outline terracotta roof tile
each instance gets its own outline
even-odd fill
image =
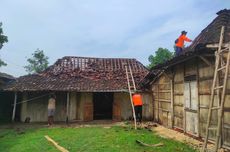
[[[118,91],[127,90],[127,84],[125,70],[125,65],[130,65],[133,73],[136,84],[138,84],[140,80],[144,78],[148,71],[142,64],[135,59],[108,58],[98,58],[76,57],[64,57],[58,60],[55,64],[49,67],[44,71],[38,74],[28,75],[20,77],[10,84],[8,84],[3,90],[14,91],[43,91],[47,90],[66,91]]]

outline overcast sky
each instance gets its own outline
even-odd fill
[[[156,51],[158,47],[169,48],[172,52],[174,41],[179,35],[182,30],[188,31],[187,37],[194,39],[216,16],[216,12],[225,8],[230,8],[230,0],[157,0],[65,0],[0,0],[0,22],[3,22],[3,26],[4,34],[8,36],[9,42],[1,49],[0,54],[1,59],[5,61],[8,65],[0,68],[0,72],[4,72],[16,76],[26,75],[26,73],[23,67],[27,64],[26,60],[37,48],[42,49],[49,58],[50,65],[60,58],[67,56],[106,57],[135,58],[142,62],[144,65],[148,65],[148,56]]]

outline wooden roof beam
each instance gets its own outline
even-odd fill
[[[207,44],[206,47],[209,48],[218,48],[219,46],[219,44],[217,43],[213,44]],[[230,45],[230,43],[226,43],[222,44],[222,47],[229,47]]]
[[[204,56],[199,56],[201,55],[197,56],[209,66],[213,67],[212,63],[209,61],[208,62],[208,58],[207,60]]]

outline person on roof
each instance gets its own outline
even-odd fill
[[[136,93],[132,95],[133,105],[134,103],[135,114],[137,121],[141,123],[142,119],[142,106],[143,104],[141,94]]]
[[[190,42],[192,42],[192,40],[187,37],[186,36],[187,32],[186,31],[182,31],[181,34],[178,39],[176,39],[175,43],[175,47],[176,55],[177,57],[180,53],[181,55],[181,51],[182,52],[184,47],[184,43],[185,41]]]

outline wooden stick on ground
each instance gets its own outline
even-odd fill
[[[137,140],[136,139],[136,143],[137,143],[143,146],[152,147],[156,147],[163,146],[163,143],[160,143],[152,145],[141,142],[143,141]]]
[[[62,152],[69,152],[69,151],[59,145],[57,144],[59,143],[57,143],[47,135],[44,137],[50,142],[59,150]]]

